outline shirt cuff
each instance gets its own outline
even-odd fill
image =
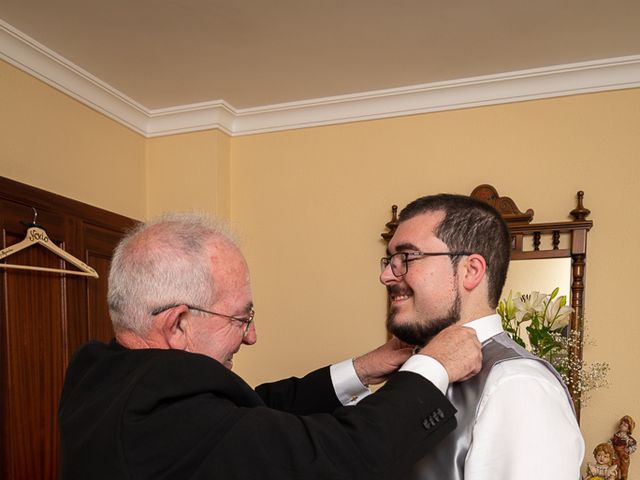
[[[419,374],[431,382],[445,395],[449,384],[449,378],[445,368],[442,364],[433,358],[422,354],[416,354],[409,358],[399,370],[402,371],[408,371]]]
[[[351,359],[349,359],[330,366],[330,373],[335,393],[340,402],[345,406],[354,405],[367,396],[371,394],[370,390],[362,384],[357,375]]]

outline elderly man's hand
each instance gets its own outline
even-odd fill
[[[449,377],[449,382],[452,383],[467,380],[479,372],[481,368],[482,360],[481,345],[474,330],[468,327],[453,325],[446,328],[432,338],[426,346],[421,349],[418,353],[430,356],[439,361],[445,368]]]
[[[413,346],[405,343],[394,337],[376,349],[355,359],[354,366],[357,374],[362,383],[366,386],[381,383],[386,380],[388,376],[396,371],[411,355],[413,351]]]

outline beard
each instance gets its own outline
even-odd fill
[[[429,320],[422,318],[407,319],[404,323],[400,324],[396,321],[397,310],[391,307],[387,316],[386,325],[387,331],[406,343],[422,347],[427,344],[431,338],[447,327],[454,324],[460,320],[461,301],[459,292],[456,288],[453,301],[448,311],[442,316]],[[389,286],[388,290],[390,294],[394,293],[394,286]],[[413,292],[409,287],[405,291],[413,297]]]

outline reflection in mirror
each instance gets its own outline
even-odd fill
[[[559,296],[564,295],[568,300],[570,297],[571,275],[571,258],[555,258],[551,259],[513,260],[510,263],[506,282],[503,289],[502,298],[506,298],[511,290],[515,296],[517,292],[524,294],[528,294],[535,291],[542,293],[549,294],[556,288],[559,288]]]

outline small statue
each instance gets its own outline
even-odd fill
[[[613,461],[615,454],[613,446],[608,443],[601,443],[595,447],[593,454],[596,461],[596,464],[588,463],[586,474],[584,480],[618,480],[618,467]]]
[[[619,420],[618,430],[613,436],[610,441],[613,446],[618,459],[619,471],[619,480],[627,480],[630,461],[630,455],[637,449],[637,442],[631,435],[635,427],[635,422],[630,416],[626,415]]]

